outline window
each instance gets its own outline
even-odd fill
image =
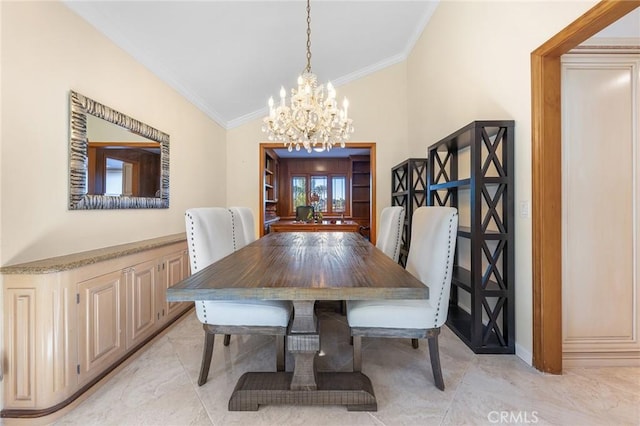
[[[118,196],[123,195],[128,196],[132,196],[132,186],[133,164],[116,159],[107,157],[106,162],[105,187],[106,185],[105,195],[112,196]]]
[[[123,185],[123,168],[124,162],[116,159],[108,158],[106,160],[106,186],[105,195],[116,196],[122,195]]]
[[[327,194],[328,190],[327,183],[327,176],[311,176],[311,186],[310,191],[312,196],[317,196],[319,200],[315,203],[313,203],[314,199],[311,199],[312,205],[314,205],[315,210],[321,212],[327,212]]]
[[[346,177],[342,176],[337,176],[332,178],[332,211],[337,212],[344,213],[346,210]]]
[[[306,177],[302,176],[296,176],[292,178],[292,187],[293,202],[292,204],[294,212],[297,206],[301,206],[308,205],[306,194]]]
[[[314,210],[326,214],[348,214],[347,207],[349,205],[347,189],[347,177],[344,175],[314,175],[294,176],[291,178],[292,212],[295,212],[296,206],[309,205],[314,206]]]

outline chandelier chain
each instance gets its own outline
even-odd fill
[[[310,0],[307,0],[307,46],[306,44],[307,50],[307,62],[306,71],[307,73],[311,73],[311,31],[310,4]]]
[[[294,149],[299,150],[303,147],[309,152],[315,149],[320,151],[329,150],[336,145],[344,148],[346,142],[354,131],[351,119],[348,115],[348,101],[345,97],[341,108],[336,98],[336,92],[330,81],[326,85],[318,85],[317,78],[311,71],[311,15],[310,0],[307,0],[307,36],[306,53],[307,63],[304,72],[298,77],[297,86],[291,89],[289,100],[284,85],[280,90],[280,100],[277,105],[272,96],[268,99],[269,114],[263,120],[262,131],[268,134],[268,139],[282,141],[290,152]]]

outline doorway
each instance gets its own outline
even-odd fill
[[[601,2],[546,42],[531,54],[532,101],[532,162],[533,238],[532,242],[533,260],[533,366],[539,370],[555,374],[562,374],[562,231],[561,202],[562,198],[561,149],[561,56],[620,18],[640,6],[640,1],[611,0]]]
[[[346,151],[341,152],[342,148],[335,148],[329,153],[303,153],[299,154],[303,159],[326,158],[331,158],[331,153],[335,154],[334,157],[344,156],[348,153],[353,153],[357,156],[368,156],[368,161],[359,164],[367,164],[366,174],[369,182],[365,185],[357,181],[354,188],[354,178],[352,174],[348,187],[348,193],[352,196],[354,191],[362,192],[366,187],[368,198],[366,208],[368,215],[368,230],[370,239],[374,244],[376,240],[376,144],[372,142],[350,142],[345,144]],[[278,203],[276,194],[280,193],[277,182],[279,178],[271,176],[279,175],[281,169],[277,163],[277,152],[283,149],[283,143],[278,142],[274,143],[260,143],[260,159],[259,164],[260,188],[265,188],[260,193],[260,225],[260,236],[267,232],[269,219],[279,216],[272,213]],[[363,207],[362,198],[357,200],[353,199],[350,214]],[[352,206],[354,202],[358,203],[357,207]],[[365,175],[360,175],[359,178]]]
[[[636,336],[640,323],[637,308],[640,304],[640,277],[636,274],[635,265],[640,264],[640,233],[636,225],[640,216],[638,157],[638,112],[640,55],[636,53],[617,53],[614,47],[596,49],[592,47],[587,54],[582,50],[562,56],[562,120],[563,272],[562,295],[563,367],[627,366],[640,364],[640,343]]]

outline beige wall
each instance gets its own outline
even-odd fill
[[[183,210],[198,205],[248,205],[258,214],[258,143],[263,140],[259,120],[226,132],[59,2],[4,2],[0,2],[1,49],[0,90],[0,266],[184,231]],[[442,1],[407,61],[337,88],[339,96],[349,96],[356,130],[353,141],[377,141],[378,209],[390,204],[390,167],[409,157],[424,157],[428,145],[475,119],[514,119],[516,123],[516,202],[530,199],[530,52],[594,5],[596,1],[544,2],[452,2]],[[134,117],[171,135],[171,208],[167,210],[71,211],[67,210],[68,188],[68,92],[72,89]],[[531,350],[531,219],[516,217],[516,282],[517,346],[524,359]]]
[[[226,179],[225,130],[218,125],[59,2],[0,2],[0,64],[0,266],[166,235],[184,231],[184,209],[196,205],[224,205],[226,198],[225,186],[213,184]],[[171,138],[170,153],[170,208],[156,210],[68,211],[68,183],[69,93],[72,89],[169,134]],[[0,311],[3,304],[0,292]]]
[[[1,178],[0,266],[160,236],[184,231],[183,215],[186,208],[198,205],[226,204],[226,187],[223,183],[226,178],[226,131],[62,4],[58,2],[2,2],[2,101]],[[68,211],[68,183],[69,93],[71,89],[170,134],[170,209]]]
[[[339,100],[345,96],[350,100],[349,113],[353,121],[355,130],[351,142],[376,142],[377,158],[377,211],[390,204],[391,167],[407,158],[408,152],[406,88],[406,62],[391,66],[361,79],[336,88]],[[259,213],[259,143],[267,141],[261,130],[262,119],[258,119],[227,132],[228,145],[227,150],[227,195],[228,204],[250,206],[257,218]],[[319,80],[324,83],[323,76],[318,76]]]
[[[445,1],[441,2],[408,59],[409,156],[423,155],[428,144],[437,141],[474,120],[503,119],[515,119],[515,138],[516,266],[516,347],[518,355],[531,363],[532,343],[532,287],[531,218],[518,215],[519,203],[531,200],[531,164],[530,53],[594,5],[597,1],[539,1],[527,2],[487,1]]]

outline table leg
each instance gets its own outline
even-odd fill
[[[295,364],[293,373],[287,372],[279,372],[245,373],[239,380],[229,402],[229,411],[257,411],[260,405],[270,404],[305,405],[345,405],[349,411],[377,411],[377,404],[371,383],[368,377],[359,372],[318,373],[315,368],[314,359],[320,347],[319,340],[318,322],[314,310],[314,301],[294,301],[295,314],[287,338],[287,349],[293,355]]]
[[[314,309],[314,301],[293,301],[295,314],[287,338],[287,350],[294,356],[294,370],[291,385],[291,390],[317,390],[316,372],[314,363],[315,357],[320,348],[318,324]]]

